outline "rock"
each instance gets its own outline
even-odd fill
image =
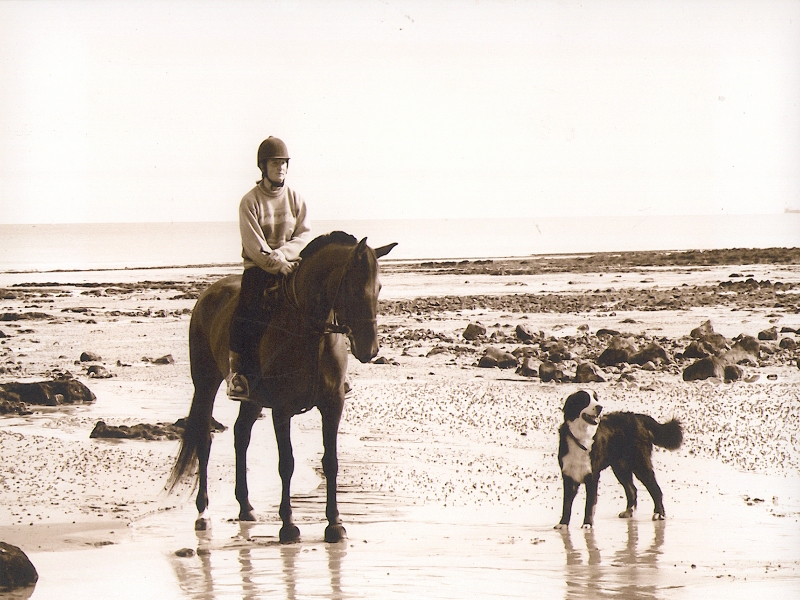
[[[554,363],[547,361],[540,363],[539,370],[539,376],[542,382],[547,382],[552,381],[561,382],[564,378],[564,374]]]
[[[28,415],[33,413],[28,408],[25,402],[21,401],[20,396],[17,394],[0,389],[0,415],[10,414],[23,415]]]
[[[706,357],[699,360],[686,368],[683,373],[683,381],[704,380],[710,378],[715,378],[724,379],[724,374],[725,363],[717,357]]]
[[[0,331],[0,339],[8,337],[6,333],[1,330]]]
[[[552,339],[543,342],[539,345],[543,351],[548,353],[548,360],[551,362],[556,363],[571,359],[572,355],[566,344],[561,340]]]
[[[653,361],[648,360],[643,364],[641,366],[642,370],[651,371],[656,371],[657,367]],[[634,362],[634,364],[639,364],[635,362]]]
[[[773,373],[767,375],[767,379],[773,381],[778,379],[778,375]]]
[[[780,330],[780,333],[798,333],[798,330],[795,329],[787,326],[782,326]]]
[[[222,424],[212,417],[211,421],[212,431],[223,431],[228,430],[226,426]],[[179,418],[173,425],[173,426],[181,429],[185,429],[186,423],[187,418]]]
[[[577,365],[576,374],[574,380],[577,383],[606,382],[603,372],[595,364],[588,362],[582,362]]]
[[[80,362],[97,362],[102,361],[102,357],[92,352],[85,351],[81,353],[80,358]]]
[[[724,368],[724,378],[726,382],[730,382],[739,380],[743,378],[743,370],[740,366],[733,364],[735,365],[726,365]]]
[[[161,365],[172,364],[175,362],[171,354],[169,354],[152,360],[152,363]]]
[[[600,367],[607,366],[616,365],[624,363],[629,363],[632,356],[636,354],[637,349],[632,338],[629,337],[615,336],[609,342],[608,346],[598,358],[597,363]]]
[[[523,324],[518,324],[515,329],[515,333],[518,339],[523,342],[528,341],[534,340],[537,336],[536,332],[533,332],[527,325]]]
[[[758,340],[762,340],[769,341],[777,340],[778,336],[777,328],[773,326],[773,327],[762,331],[758,333]]]
[[[795,350],[797,347],[797,342],[793,338],[785,337],[780,340],[779,345],[780,348],[790,350]]]
[[[14,589],[26,587],[34,585],[38,580],[38,574],[35,568],[24,552],[20,548],[0,541],[0,589]]]
[[[516,374],[527,377],[538,377],[539,375],[537,364],[532,358],[528,357],[528,358],[523,359],[522,363],[516,371]]]
[[[83,384],[77,380],[69,378],[62,378],[49,381],[26,383],[12,382],[0,385],[0,390],[14,394],[23,402],[34,405],[55,406],[62,404],[71,404],[90,403],[96,400],[95,395]]]
[[[510,353],[495,347],[487,347],[477,366],[485,368],[498,367],[503,369],[514,368],[518,367],[518,361],[516,357]]]
[[[87,374],[90,378],[97,379],[113,378],[112,373],[107,370],[104,366],[100,365],[91,365],[87,370]]]
[[[620,335],[620,332],[612,329],[602,328],[595,333],[596,337],[607,336],[616,336]]]
[[[655,364],[668,364],[674,361],[672,359],[669,355],[660,345],[655,342],[652,342],[640,350],[630,357],[629,363],[634,364],[643,365],[648,362],[651,362]]]
[[[704,358],[712,354],[713,350],[701,341],[693,340],[684,350],[682,354],[683,357],[688,359],[693,358]]]
[[[706,337],[715,333],[712,325],[710,320],[707,320],[698,327],[692,330],[690,334],[690,337],[697,339]]]
[[[469,341],[473,341],[486,334],[486,327],[479,323],[469,323],[462,334],[463,338]]]
[[[194,556],[195,555],[195,551],[193,549],[189,548],[182,548],[173,553],[177,556],[183,558],[189,558]]]
[[[161,440],[178,440],[182,437],[183,428],[177,427],[173,424],[159,423],[154,425],[148,424],[138,424],[131,426],[122,425],[120,426],[109,426],[103,421],[98,421],[95,426],[89,437],[92,439],[102,438],[109,439],[142,439],[154,441]]]

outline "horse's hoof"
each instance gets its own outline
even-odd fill
[[[659,513],[654,513],[652,519],[654,521],[662,521],[666,519],[665,514]]]
[[[582,525],[582,529],[591,530],[593,527],[594,526],[590,523],[585,523]]]
[[[244,511],[241,511],[238,518],[239,521],[244,521],[251,522],[257,520],[252,510],[248,510]]]
[[[295,543],[300,541],[300,532],[298,527],[293,524],[285,525],[280,529],[279,536],[280,543],[284,544]]]
[[[194,527],[196,531],[205,531],[211,528],[211,520],[207,517],[201,517],[196,519]]]
[[[619,513],[618,517],[622,519],[627,519],[632,518],[633,514],[633,510],[629,509]]]
[[[325,532],[325,541],[329,543],[337,543],[347,538],[346,529],[340,524],[336,524],[334,525],[327,525]]]
[[[560,523],[554,526],[554,529],[559,530],[563,530],[568,529],[568,524]]]

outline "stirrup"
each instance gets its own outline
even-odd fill
[[[227,395],[231,400],[246,401],[250,401],[250,393],[248,380],[244,375],[237,373],[231,373],[227,383]]]

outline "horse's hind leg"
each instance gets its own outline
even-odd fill
[[[322,423],[324,452],[322,462],[323,469],[326,479],[327,487],[326,516],[329,523],[325,531],[325,541],[332,543],[339,542],[346,538],[346,531],[343,525],[338,511],[337,492],[338,460],[337,442],[338,434],[338,429],[343,407],[339,404],[322,411]]]
[[[239,521],[256,521],[248,498],[249,494],[247,480],[247,452],[251,438],[252,428],[261,412],[261,406],[253,402],[241,402],[239,414],[234,425],[234,441],[236,464],[236,473],[235,496],[240,506]]]
[[[294,461],[291,440],[291,417],[283,415],[273,408],[273,421],[279,456],[278,468],[282,484],[282,493],[279,513],[283,524],[279,534],[280,543],[291,543],[299,541],[300,537],[299,529],[293,524],[290,494],[290,484],[294,469]]]
[[[187,430],[191,430],[196,437],[196,451],[198,462],[198,491],[196,499],[196,505],[198,512],[198,517],[195,522],[195,529],[200,531],[210,528],[210,520],[206,512],[209,504],[208,491],[208,467],[212,437],[211,432],[211,412],[213,408],[213,402],[219,382],[214,386],[207,386],[199,385],[196,381],[192,410],[187,420]]]

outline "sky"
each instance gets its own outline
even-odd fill
[[[236,221],[238,202],[260,176],[255,159],[258,144],[270,134],[285,140],[292,158],[287,183],[305,197],[312,219],[523,218],[561,216],[767,214],[800,207],[800,1],[558,1],[426,0],[158,2],[130,1],[0,1],[0,223]]]

